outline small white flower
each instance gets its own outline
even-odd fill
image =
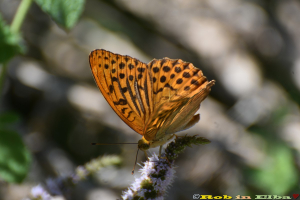
[[[134,197],[142,197],[145,199],[158,200],[162,200],[167,188],[172,184],[174,178],[175,170],[172,168],[175,166],[169,164],[165,159],[159,159],[155,153],[150,159],[144,163],[144,167],[139,170],[141,173],[141,178],[136,178],[134,183],[129,187],[127,191],[123,192],[122,196],[123,200],[130,200]]]
[[[51,200],[51,196],[50,195],[41,185],[38,185],[34,187],[31,190],[31,195],[34,196],[32,197],[36,199],[47,200]]]

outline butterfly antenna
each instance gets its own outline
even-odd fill
[[[132,171],[132,176],[134,173],[135,168],[137,161],[138,154],[139,150],[139,147],[137,151],[135,163]]]
[[[91,143],[91,145],[114,145],[127,144],[139,144],[137,143]]]

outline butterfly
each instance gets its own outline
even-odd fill
[[[166,57],[162,59],[154,59],[147,64],[140,61],[127,55],[121,55],[110,52],[103,49],[96,49],[90,53],[89,58],[90,67],[96,83],[101,92],[111,107],[126,124],[139,134],[143,136],[138,142],[138,149],[142,150],[146,153],[148,149],[160,146],[160,155],[162,145],[173,138],[175,133],[189,128],[196,124],[200,119],[200,114],[194,115],[200,107],[200,103],[207,97],[215,81],[207,81],[201,70],[195,68],[192,63],[185,62],[180,59],[171,59]]]

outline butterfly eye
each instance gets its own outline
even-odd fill
[[[138,148],[141,150],[145,151],[149,149],[150,147],[150,146],[149,142],[144,139],[142,139],[138,141]]]

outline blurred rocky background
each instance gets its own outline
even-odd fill
[[[255,194],[282,195],[291,195],[300,191],[300,2],[295,0],[111,0],[87,0],[79,21],[72,29],[66,30],[57,24],[33,2],[22,28],[23,43],[26,48],[25,54],[12,58],[8,65],[8,73],[0,106],[0,111],[14,111],[22,117],[16,127],[32,156],[30,170],[25,180],[19,184],[10,184],[0,181],[0,200],[15,200],[25,198],[33,186],[44,182],[46,178],[69,175],[79,165],[101,155],[119,155],[123,160],[122,166],[105,168],[92,178],[80,183],[71,192],[71,199],[78,200],[117,199],[139,173],[132,176],[131,172],[135,159],[137,145],[91,146],[91,142],[111,143],[116,142],[136,142],[142,137],[127,126],[114,112],[102,96],[93,80],[88,61],[88,54],[95,49],[105,49],[115,53],[129,55],[147,63],[154,58],[178,58],[190,62],[203,71],[209,80],[215,79],[216,83],[207,99],[202,103],[200,108],[201,120],[194,127],[179,134],[199,135],[211,140],[211,144],[187,149],[177,160],[176,178],[165,199],[170,200],[191,200],[194,194],[227,195],[250,195],[253,199]],[[0,0],[0,11],[3,18],[10,24],[20,2],[19,0]],[[146,160],[142,152],[138,157],[138,163]],[[158,152],[157,148],[149,152]]]

